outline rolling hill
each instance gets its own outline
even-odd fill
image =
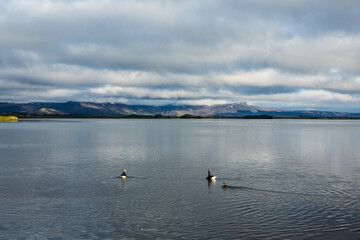
[[[14,103],[0,102],[0,115],[7,115],[12,114],[20,116],[81,116],[128,116],[132,115],[139,116],[152,116],[156,115],[171,116],[181,116],[185,115],[192,116],[217,117],[230,117],[259,116],[264,115],[278,117],[305,117],[328,118],[360,118],[360,113],[333,112],[321,111],[293,110],[287,110],[266,108],[250,105],[246,103],[240,103],[213,105],[203,105],[193,106],[187,105],[177,106],[173,105],[159,106],[137,105],[130,105],[114,103],[73,102],[71,101],[63,103],[40,102],[24,103]]]

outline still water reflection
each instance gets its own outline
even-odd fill
[[[360,233],[360,150],[358,146],[360,135],[360,121],[265,120],[84,120],[31,120],[0,124],[0,239],[38,238],[83,239],[126,238],[142,239],[147,238],[193,238],[294,239],[360,239]],[[209,167],[218,180],[209,184],[205,179]],[[128,178],[124,180],[117,178],[126,167]],[[232,187],[222,189],[223,182]]]

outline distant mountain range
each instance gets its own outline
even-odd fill
[[[332,112],[322,111],[288,110],[264,108],[243,103],[211,105],[204,105],[192,106],[188,105],[178,106],[171,105],[161,106],[133,105],[105,103],[79,102],[70,102],[64,103],[37,102],[29,103],[14,103],[0,102],[0,115],[7,115],[11,114],[19,116],[76,116],[161,116],[193,116],[216,117],[233,117],[256,116],[291,117],[304,117],[327,118],[360,118],[360,113]]]

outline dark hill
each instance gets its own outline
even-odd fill
[[[192,106],[188,105],[178,106],[171,105],[161,106],[133,105],[105,103],[79,102],[74,102],[70,101],[65,103],[36,102],[30,103],[12,103],[0,102],[0,115],[5,115],[8,113],[13,113],[19,116],[156,116],[178,116],[193,117],[197,116],[210,117],[232,117],[255,116],[288,117],[303,117],[326,118],[360,118],[360,113],[331,112],[321,111],[295,111],[276,109],[272,109],[249,105],[245,103],[240,103],[216,105],[206,105]]]

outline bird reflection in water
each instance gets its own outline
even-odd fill
[[[126,179],[128,178],[121,178],[122,184],[124,189],[126,189]]]

